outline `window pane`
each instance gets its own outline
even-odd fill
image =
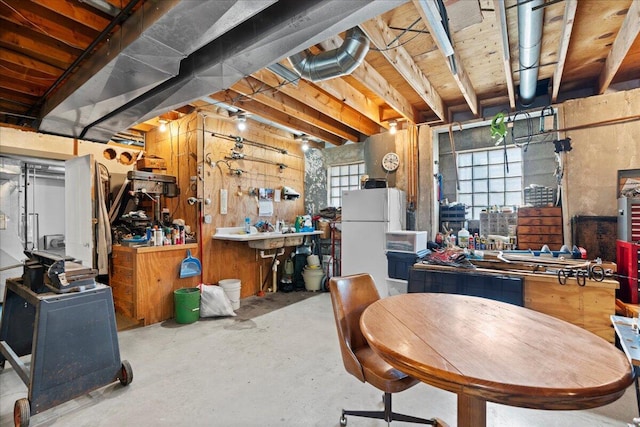
[[[458,169],[458,176],[459,180],[470,180],[473,178],[472,173],[472,168],[470,167],[462,167]]]
[[[480,179],[484,179],[488,177],[488,167],[486,166],[475,166],[473,169],[473,176],[474,180]]]
[[[359,184],[359,177],[356,173],[356,175],[351,175],[349,178],[349,183],[351,187],[358,186]]]
[[[340,181],[340,180],[338,176],[332,176],[330,184],[333,188],[333,186],[338,186]]]
[[[503,164],[504,160],[504,151],[501,149],[493,149],[495,150],[490,150],[488,154],[489,158],[489,163],[494,165],[499,164]]]
[[[469,181],[460,181],[460,193],[470,193],[473,191],[472,188],[472,181],[468,180]]]
[[[486,207],[488,203],[488,193],[474,193],[473,196],[473,204],[471,205],[478,207]]]
[[[487,192],[488,190],[488,182],[485,180],[474,180],[473,183],[473,191],[474,193],[483,192]]]
[[[505,181],[505,185],[507,190],[510,191],[516,191],[516,190],[520,191],[522,187],[522,179],[519,177],[515,178],[506,178]]]
[[[505,198],[504,193],[491,193],[489,197],[489,205],[492,206],[494,205],[501,206],[505,205]]]
[[[472,154],[470,153],[460,153],[462,154],[458,154],[458,167],[472,166]]]
[[[339,167],[339,171],[340,175],[347,175],[349,172],[349,165],[344,165],[346,166],[341,166]]]
[[[502,177],[504,174],[504,166],[501,162],[501,164],[493,165],[489,166],[489,176],[492,177]]]
[[[504,179],[500,178],[498,179],[490,179],[489,182],[489,191],[494,192],[503,192],[504,190]]]
[[[473,199],[471,194],[461,194],[457,201],[466,205],[471,206],[473,203]]]
[[[505,195],[506,199],[505,200],[505,205],[512,205],[517,206],[522,205],[523,201],[522,197],[522,193],[520,191],[516,192],[507,192]]]
[[[358,175],[358,165],[354,164],[353,165],[349,165],[349,174],[356,175]]]
[[[488,156],[486,151],[481,151],[479,152],[474,152],[473,155],[473,161],[474,165],[484,165],[488,164]]]

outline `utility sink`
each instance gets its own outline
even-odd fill
[[[259,249],[276,249],[289,246],[297,246],[302,244],[305,236],[322,234],[322,231],[295,232],[291,233],[267,232],[258,232],[255,227],[251,227],[251,233],[244,232],[244,227],[218,227],[216,232],[212,237],[217,240],[223,240],[245,242],[252,248]]]

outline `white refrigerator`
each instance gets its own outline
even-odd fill
[[[344,191],[342,195],[342,218],[341,257],[341,275],[347,275],[361,273],[370,273],[374,279],[381,298],[389,295],[387,280],[388,274],[385,241],[385,232],[390,231],[405,230],[406,198],[404,192],[395,188],[377,188],[375,189],[353,190]]]

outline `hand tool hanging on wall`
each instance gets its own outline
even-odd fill
[[[230,160],[244,160],[263,163],[268,164],[274,165],[279,167],[280,171],[282,171],[288,167],[286,164],[273,161],[259,158],[246,155],[235,150],[231,150],[231,156],[225,156],[225,159]]]
[[[211,135],[219,138],[234,141],[237,149],[242,149],[244,144],[245,144],[277,152],[283,154],[289,154],[287,150],[266,144],[258,142],[248,140],[240,136],[227,135],[219,134],[215,132],[212,132]]]
[[[457,123],[461,132],[462,130],[462,126],[460,122],[453,122],[449,124],[449,128],[448,130],[451,147],[453,158],[454,169],[455,173],[456,185],[457,190],[460,190],[457,162],[453,132],[453,125]]]

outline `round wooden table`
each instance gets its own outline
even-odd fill
[[[538,409],[585,409],[604,405],[617,400],[634,380],[632,368],[624,353],[605,340],[577,326],[536,311],[488,299],[461,295],[426,293],[416,293],[392,296],[377,301],[365,310],[360,321],[361,328],[371,347],[392,366],[430,385],[456,393],[458,397],[458,426],[481,427],[486,426],[486,402]]]

